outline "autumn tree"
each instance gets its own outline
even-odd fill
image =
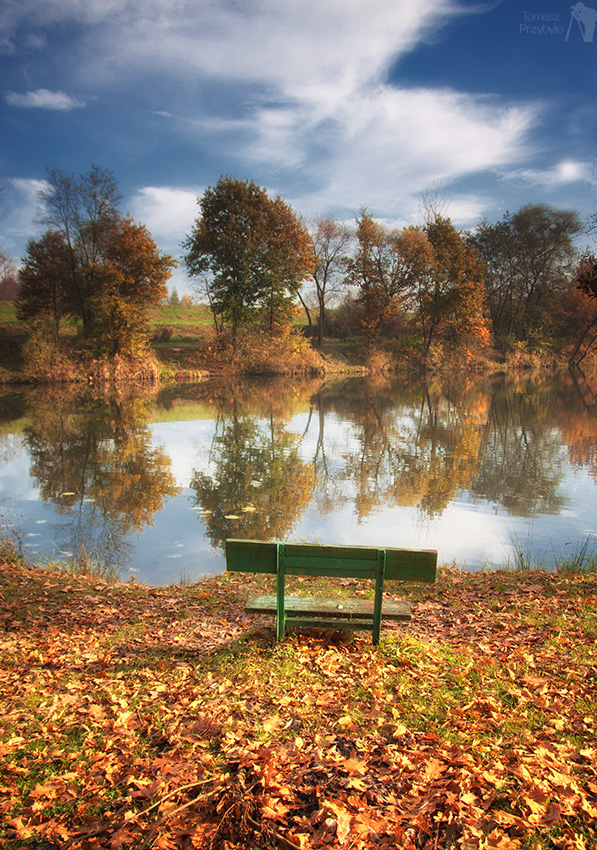
[[[114,355],[137,356],[147,340],[148,322],[147,307],[157,305],[167,294],[167,281],[175,264],[171,257],[160,253],[145,226],[133,222],[130,218],[119,220],[104,247],[97,292],[92,299],[92,308],[96,318],[94,338],[99,344],[100,352]]]
[[[83,334],[93,353],[137,355],[144,344],[147,326],[147,306],[158,303],[167,293],[166,283],[175,264],[171,257],[161,254],[145,227],[121,216],[117,208],[119,197],[113,175],[92,166],[89,173],[76,177],[54,169],[49,172],[49,184],[40,194],[42,212],[40,220],[51,226],[39,239],[30,241],[19,279],[21,286],[18,301],[19,314],[26,320],[51,315],[57,334],[61,318],[68,316],[80,321]]]
[[[58,340],[61,320],[71,311],[71,298],[69,289],[64,283],[69,280],[70,268],[67,243],[61,233],[49,230],[37,240],[29,239],[23,267],[19,274],[19,288],[16,304],[19,321],[27,321],[45,316],[51,319],[56,343]]]
[[[92,300],[97,289],[103,249],[120,217],[119,206],[121,199],[116,180],[112,172],[92,165],[88,172],[80,175],[68,174],[57,168],[48,169],[46,185],[39,193],[40,205],[39,222],[63,237],[70,271],[69,278],[65,285],[69,290],[74,312],[81,320],[85,336],[91,335],[95,316],[93,311]]]
[[[190,236],[185,240],[185,264],[191,276],[200,280],[207,295],[218,329],[229,324],[234,344],[239,327],[261,321],[272,333],[280,326],[289,323],[292,305],[303,280],[311,275],[314,267],[313,247],[307,229],[292,210],[279,196],[274,199],[252,181],[242,181],[225,175],[214,187],[208,188],[199,202],[201,213]]]
[[[587,356],[597,341],[597,257],[587,250],[581,257],[576,271],[574,297],[573,301],[576,308],[573,315],[574,333],[575,340],[573,349],[569,359],[571,364],[578,366]]]
[[[366,209],[362,209],[360,215],[357,219],[356,237],[358,244],[356,254],[348,263],[348,281],[358,287],[357,301],[361,306],[363,313],[362,325],[369,344],[373,344],[379,337],[384,323],[397,303],[397,298],[406,288],[407,282],[399,253],[396,249],[399,238],[399,231],[390,229],[373,219]]]
[[[483,312],[484,288],[484,265],[475,249],[466,243],[462,233],[456,230],[451,221],[438,214],[430,218],[424,227],[407,227],[396,236],[393,248],[400,273],[402,297],[412,316],[421,337],[425,359],[429,356],[434,341],[441,341],[470,354],[489,342],[489,334]]]
[[[483,312],[485,267],[477,251],[467,243],[462,233],[458,232],[449,219],[437,216],[425,224],[424,232],[432,249],[432,262],[421,279],[423,284],[417,288],[418,313],[422,329],[426,356],[429,352],[432,341],[438,336],[466,351],[485,346],[489,341],[489,334]]]
[[[320,216],[315,220],[311,232],[316,260],[313,275],[319,312],[318,333],[318,345],[322,346],[326,323],[326,309],[330,295],[338,291],[345,276],[347,265],[347,254],[353,239],[350,229],[344,224],[329,216]]]
[[[575,256],[574,239],[583,229],[576,211],[558,210],[546,205],[527,205],[514,214],[508,212],[496,225],[483,221],[470,237],[470,242],[480,253],[487,267],[486,302],[491,319],[494,338],[498,344],[533,339],[540,343],[550,336],[551,330],[572,276]]]

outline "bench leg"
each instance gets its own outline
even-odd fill
[[[378,562],[375,585],[375,593],[373,617],[372,639],[373,645],[378,645],[380,640],[381,625],[383,598],[383,592],[385,573],[385,567],[386,555],[385,550],[381,550],[378,556]]]
[[[278,544],[277,553],[277,641],[283,640],[285,632],[285,568],[280,562],[280,544]]]

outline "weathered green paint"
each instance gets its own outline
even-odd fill
[[[377,562],[379,549],[374,547],[336,546],[309,544],[293,544],[248,540],[228,539],[226,544],[227,569],[231,571],[277,575],[277,545],[283,545],[287,575],[304,575],[373,578],[377,575]],[[435,582],[437,552],[432,550],[414,550],[385,548],[386,558],[385,579],[418,582]]]
[[[322,617],[337,619],[357,619],[368,618],[372,620],[374,615],[374,599],[304,597],[285,596],[284,606],[287,616]],[[277,614],[277,598],[274,594],[249,597],[245,606],[245,612],[256,614]],[[410,603],[403,601],[396,602],[383,600],[382,620],[407,621],[411,619]]]
[[[275,611],[277,616],[277,639],[282,640],[287,626],[317,626],[371,629],[373,644],[379,644],[382,617],[386,616],[387,606],[383,606],[383,588],[385,579],[421,582],[431,582],[435,580],[437,552],[430,550],[385,549],[372,547],[335,546],[229,539],[226,543],[227,570],[236,572],[272,574],[278,576],[276,597],[260,597],[275,600],[275,609],[272,601],[267,613]],[[326,609],[324,602],[343,604],[341,600],[307,600],[301,600],[302,609],[293,608],[295,597],[285,598],[285,578],[286,574],[297,576],[350,577],[375,580],[375,597],[370,610],[364,608],[353,614],[357,618],[346,624],[346,616],[338,613],[341,609],[337,606],[335,611]],[[409,614],[398,619],[409,619]],[[253,611],[249,604],[247,611]],[[326,619],[318,619],[323,614]]]

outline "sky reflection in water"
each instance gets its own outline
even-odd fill
[[[323,385],[320,381],[243,383],[236,386],[199,385],[171,388],[151,398],[106,402],[64,394],[36,392],[5,394],[1,400],[0,463],[0,523],[19,532],[27,558],[59,557],[68,560],[84,550],[120,568],[121,576],[159,585],[224,571],[224,539],[235,536],[438,549],[441,563],[457,562],[463,569],[494,568],[515,563],[517,553],[550,567],[554,556],[572,554],[597,532],[597,416],[568,375],[555,380],[481,384],[462,389],[416,386],[354,378]]]

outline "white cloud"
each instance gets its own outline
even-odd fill
[[[509,104],[501,100],[447,90],[389,85],[388,74],[399,58],[422,42],[434,39],[451,16],[483,12],[482,4],[464,9],[458,0],[251,0],[21,0],[0,13],[0,38],[56,24],[80,23],[60,71],[95,93],[102,87],[111,92],[143,90],[143,103],[150,111],[168,118],[173,140],[181,133],[220,170],[252,175],[273,193],[280,192],[305,216],[331,210],[350,217],[364,203],[377,215],[395,219],[417,214],[419,196],[426,186],[488,171],[511,169],[523,161],[529,132],[537,124],[538,108],[532,104]],[[180,188],[147,186],[132,198],[132,213],[148,226],[160,246],[172,253],[180,253],[180,240],[188,233],[197,214],[196,197],[202,193]],[[25,94],[9,93],[14,105],[65,109],[85,105],[63,92],[43,89]],[[476,208],[469,195],[459,200],[461,210]],[[51,50],[50,29],[45,50]]]
[[[35,91],[31,91],[21,94],[14,92],[5,92],[5,100],[10,104],[22,108],[37,108],[53,110],[69,110],[84,107],[84,102],[61,91],[51,91],[43,88]]]
[[[147,227],[160,250],[165,251],[180,261],[183,252],[181,244],[184,238],[189,235],[199,212],[196,199],[204,193],[204,188],[154,187],[150,186],[139,189],[130,200],[129,209],[136,220]],[[181,263],[174,271],[169,284],[171,290],[174,286],[180,295],[192,291],[193,284],[187,277],[184,268]]]
[[[544,186],[555,186],[580,181],[596,184],[596,178],[593,164],[588,162],[563,161],[549,169],[520,169],[501,173],[502,178],[511,181],[522,181],[533,185]]]
[[[10,181],[9,191],[6,192],[3,226],[0,241],[3,250],[7,251],[18,264],[24,251],[23,246],[29,238],[37,236],[42,229],[36,222],[38,207],[38,198],[40,190],[48,188],[48,184],[42,180],[15,178]]]
[[[137,191],[131,200],[130,206],[132,215],[140,222],[147,226],[156,241],[161,245],[167,246],[166,250],[172,252],[179,253],[182,236],[190,234],[194,222],[199,212],[197,205],[197,198],[203,194],[204,189],[196,190],[172,187],[145,187]]]
[[[304,214],[312,214],[330,207],[357,210],[364,203],[377,215],[404,215],[404,203],[409,197],[416,211],[416,197],[429,185],[448,184],[457,178],[485,171],[510,162],[524,152],[526,135],[538,114],[534,106],[502,107],[485,99],[452,92],[427,89],[402,89],[371,85],[356,92],[320,121],[299,107],[272,127],[272,121],[262,113],[252,117],[254,141],[247,149],[254,160],[292,168],[300,166],[306,188],[299,205]]]

